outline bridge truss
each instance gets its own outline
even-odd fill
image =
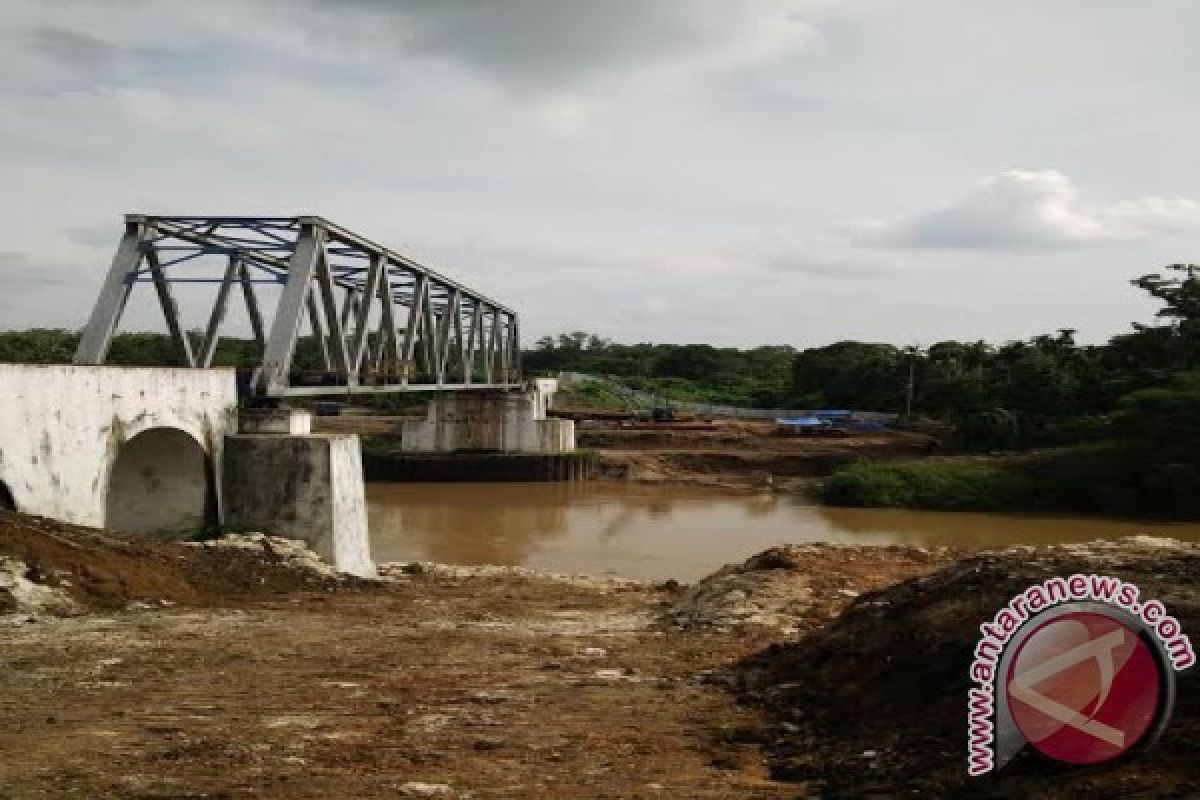
[[[125,230],[75,355],[75,364],[103,364],[132,290],[138,283],[152,283],[180,364],[198,369],[212,366],[232,293],[239,288],[261,358],[249,381],[256,394],[275,397],[348,393],[515,388],[520,382],[518,315],[514,311],[410,259],[318,217],[220,217],[128,215]],[[204,331],[190,332],[182,323],[173,288],[198,282],[218,285]],[[305,326],[318,344],[323,371],[301,373],[293,369],[293,359]],[[276,299],[265,309],[263,284]],[[219,275],[212,271],[213,256],[223,268]]]

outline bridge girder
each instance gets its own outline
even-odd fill
[[[74,357],[76,364],[103,364],[130,294],[137,283],[152,283],[181,365],[208,368],[213,361],[233,288],[239,286],[261,357],[251,379],[252,390],[265,396],[514,388],[520,384],[519,320],[515,311],[415,261],[316,216],[281,217],[127,216],[124,232]],[[198,336],[188,331],[182,322],[172,287],[197,283],[219,284],[206,327]],[[292,361],[305,324],[318,343],[324,369],[313,386],[292,370]],[[213,255],[226,258],[220,278],[188,270],[200,257]],[[273,309],[264,309],[257,286],[265,283],[282,287]]]

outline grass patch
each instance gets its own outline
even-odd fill
[[[837,470],[818,487],[817,497],[830,505],[966,511],[1063,511],[1180,519],[1200,519],[1200,467],[1189,452],[1177,452],[1142,441],[1110,441],[1003,456],[933,457],[919,460],[884,462],[859,461]]]
[[[819,490],[820,499],[830,505],[945,510],[996,510],[1008,508],[1029,494],[1028,476],[1004,463],[982,459],[930,458],[922,460],[893,462],[859,461],[838,470],[825,480]]]

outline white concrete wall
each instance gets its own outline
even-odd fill
[[[558,383],[552,380],[538,380],[525,390],[505,392],[458,392],[436,396],[430,401],[425,419],[405,421],[402,428],[401,450],[411,452],[500,451],[508,452],[553,453],[570,452],[575,449],[574,423],[570,420],[546,419],[546,412]]]
[[[0,481],[7,485],[19,510],[84,525],[104,526],[111,468],[122,444],[148,428],[174,428],[187,434],[205,449],[213,465],[219,465],[224,435],[237,431],[236,389],[233,369],[132,368],[97,366],[0,364]]]
[[[330,528],[332,536],[332,562],[338,570],[363,577],[375,576],[375,567],[370,551],[368,520],[360,441],[357,435],[330,436],[329,454],[332,503]]]

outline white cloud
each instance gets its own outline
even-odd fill
[[[1137,200],[1119,203],[1097,212],[1097,216],[1115,235],[1133,238],[1158,234],[1174,234],[1194,232],[1200,227],[1200,201],[1181,198],[1176,199],[1149,197]]]
[[[1134,240],[1157,235],[1200,230],[1200,202],[1186,199],[1146,198],[1108,206],[1088,207],[1080,202],[1078,190],[1066,176],[1054,170],[1038,171],[1010,170],[983,180],[961,198],[928,211],[893,220],[875,220],[851,226],[851,239],[865,245],[924,248],[1013,249],[1059,247],[1119,240]]]

